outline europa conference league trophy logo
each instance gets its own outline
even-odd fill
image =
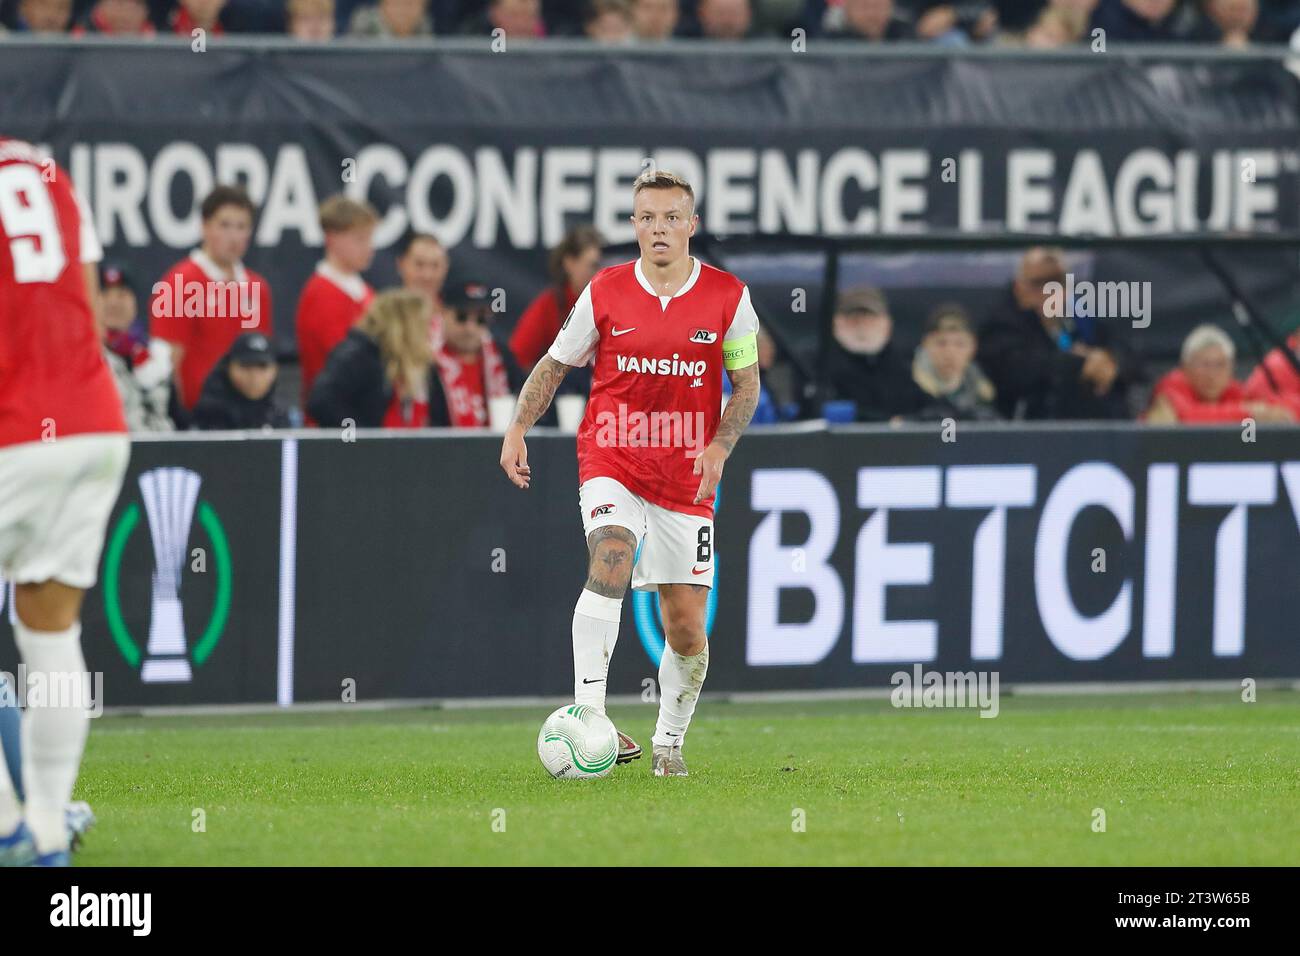
[[[192,680],[191,664],[202,665],[219,641],[229,612],[232,567],[225,532],[212,506],[198,499],[202,478],[194,471],[178,467],[162,467],[142,473],[138,480],[153,549],[149,632],[143,653],[126,624],[121,607],[121,567],[126,546],[142,516],[139,504],[129,504],[110,532],[105,554],[104,595],[107,620],[116,645],[130,666],[140,666],[141,680],[146,683],[184,683]],[[181,579],[188,553],[188,543],[195,513],[210,541],[216,584],[212,613],[199,641],[191,649],[187,643]]]

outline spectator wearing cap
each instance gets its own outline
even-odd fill
[[[289,413],[275,402],[275,386],[278,375],[278,365],[269,338],[259,333],[245,333],[237,338],[230,349],[208,376],[193,413],[193,427],[202,430],[269,429],[290,427],[292,423]]]
[[[122,37],[133,36],[139,37],[155,35],[155,29],[149,18],[148,4],[144,0],[98,0],[70,32],[74,35],[99,34]]]
[[[450,266],[449,254],[440,241],[432,234],[409,231],[401,241],[396,259],[396,268],[403,288],[424,294],[434,306],[432,325],[433,340],[437,341],[441,334],[441,319],[444,309],[443,292]]]
[[[950,303],[937,306],[927,318],[924,327],[924,336],[914,355],[912,371],[914,381],[931,398],[913,417],[926,420],[995,420],[999,417],[994,405],[995,391],[992,384],[974,361],[976,340],[968,314],[960,305]]]
[[[977,360],[997,390],[998,411],[1006,418],[1094,420],[1131,418],[1127,390],[1140,376],[1140,365],[1109,324],[1086,316],[1067,317],[1055,314],[1051,283],[1063,288],[1066,282],[1064,254],[1059,248],[1033,247],[1024,254],[1006,299],[979,327]]]
[[[379,217],[371,206],[340,194],[326,199],[320,207],[320,222],[324,236],[325,254],[300,294],[295,323],[302,383],[302,395],[305,406],[315,382],[331,352],[343,339],[372,302],[375,293],[361,275],[373,261],[373,235]]]
[[[286,32],[291,38],[305,42],[326,42],[334,37],[336,28],[334,0],[288,0],[286,7]]]
[[[270,334],[272,310],[270,285],[263,277],[243,264],[253,234],[254,206],[242,187],[220,184],[201,202],[201,245],[165,272],[154,285],[150,306],[150,334],[170,344],[180,403],[184,411],[192,410],[207,376],[241,333],[255,331]]]
[[[424,427],[429,421],[429,384],[432,354],[429,332],[433,305],[424,294],[405,289],[390,289],[376,296],[360,320],[328,355],[328,360],[314,382],[306,407],[309,414],[321,427],[338,428],[350,423],[356,427],[379,428]]]
[[[1293,412],[1283,404],[1249,399],[1244,386],[1234,378],[1235,347],[1233,341],[1223,330],[1211,324],[1196,327],[1185,339],[1182,347],[1180,365],[1161,378],[1154,388],[1151,405],[1144,417],[1148,423],[1239,423],[1248,417],[1262,422],[1291,422],[1295,420]]]
[[[210,37],[223,35],[226,31],[220,19],[227,0],[179,0],[178,4],[168,17],[168,24],[172,33],[184,36],[193,36],[196,30],[202,30]]]
[[[169,409],[173,400],[171,347],[164,341],[157,339],[149,341],[135,331],[138,303],[131,278],[124,269],[114,263],[101,263],[99,270],[101,292],[99,304],[106,354],[121,393],[129,431],[137,432],[162,432],[175,430]]]
[[[882,422],[915,413],[925,404],[927,397],[913,379],[910,364],[893,343],[893,322],[884,294],[875,287],[866,286],[843,291],[838,299],[833,320],[832,339],[828,345],[823,377],[826,397],[833,401],[854,402],[856,420],[862,422]]]
[[[1296,420],[1300,420],[1300,373],[1280,347],[1269,352],[1249,376],[1245,384],[1245,392],[1248,400],[1281,405],[1289,409]],[[1294,334],[1287,340],[1287,348],[1295,359],[1300,360],[1300,334]]]
[[[351,36],[390,39],[397,38],[401,39],[428,36],[433,33],[433,23],[428,13],[428,0],[381,0],[374,5],[359,7],[353,14],[348,31]]]
[[[631,43],[634,39],[629,0],[591,0],[586,6],[583,27],[585,36],[598,43],[615,45]]]
[[[430,389],[429,424],[436,427],[489,427],[489,400],[517,393],[525,378],[507,348],[503,348],[491,333],[491,290],[481,281],[454,285],[449,295],[442,339],[435,353],[434,378]]]
[[[16,30],[20,32],[61,34],[67,31],[72,18],[73,6],[72,0],[20,0],[17,11]]]
[[[529,373],[559,333],[563,322],[573,308],[579,296],[599,270],[604,240],[595,226],[581,225],[571,229],[549,253],[548,268],[551,285],[536,296],[520,316],[509,339],[509,347],[518,365]]]
[[[671,38],[677,28],[680,15],[680,0],[631,0],[632,27],[634,38],[641,42],[656,42]]]

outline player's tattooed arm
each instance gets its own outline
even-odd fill
[[[548,354],[544,354],[522,387],[516,407],[513,425],[521,427],[526,433],[548,409],[559,386],[571,367],[555,360]]]
[[[720,445],[729,455],[754,415],[760,394],[759,364],[755,363],[743,368],[728,371],[732,386],[732,395],[723,412],[713,442]]]

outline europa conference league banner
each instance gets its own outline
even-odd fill
[[[1300,430],[1262,428],[1250,443],[1235,429],[960,427],[950,443],[936,429],[892,430],[851,427],[828,432],[752,430],[727,464],[716,518],[716,584],[709,601],[712,691],[888,687],[891,674],[919,662],[931,670],[997,670],[1003,683],[1300,677]],[[400,698],[564,695],[571,692],[571,615],[586,572],[572,437],[538,432],[529,438],[532,488],[520,492],[500,474],[496,436],[382,436],[150,441],[136,442],[126,486],[111,519],[99,585],[86,597],[84,641],[89,668],[104,672],[104,705],[365,700]],[[653,595],[629,592],[609,686],[614,693],[639,693],[655,672],[664,637]],[[0,629],[0,670],[16,666],[6,598]]]
[[[470,41],[433,47],[248,45],[222,38],[198,53],[187,43],[0,44],[0,132],[45,144],[86,192],[108,254],[131,268],[142,293],[200,238],[196,200],[217,181],[243,181],[260,209],[249,263],[272,283],[277,339],[290,349],[296,296],[322,253],[317,202],[340,190],[372,200],[384,216],[375,238],[381,251],[368,276],[378,287],[395,281],[391,248],[408,227],[434,232],[452,248],[455,273],[505,288],[507,324],[545,284],[545,253],[574,222],[593,221],[612,242],[631,240],[629,186],[646,158],[687,175],[699,191],[703,228],[711,234],[780,233],[829,236],[1010,230],[1130,236],[1152,233],[1295,230],[1300,212],[1300,88],[1279,61],[1144,59],[1133,51],[1041,57],[880,58],[817,45],[797,54],[781,44],[721,54],[693,44],[639,52],[577,45],[495,53]],[[1115,250],[1100,255],[1094,279],[1153,280],[1158,317],[1144,340],[1169,353],[1210,305],[1224,312],[1222,294],[1194,257]],[[1258,251],[1234,257],[1246,289],[1267,299],[1297,285],[1296,256]],[[789,322],[791,280],[758,297]]]

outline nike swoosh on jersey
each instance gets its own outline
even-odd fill
[[[707,573],[711,568],[707,567],[703,569],[699,569],[692,567],[692,573],[696,575]]]
[[[636,330],[636,326],[628,329],[619,330],[616,328],[612,328],[611,335],[615,337],[631,332]]]

